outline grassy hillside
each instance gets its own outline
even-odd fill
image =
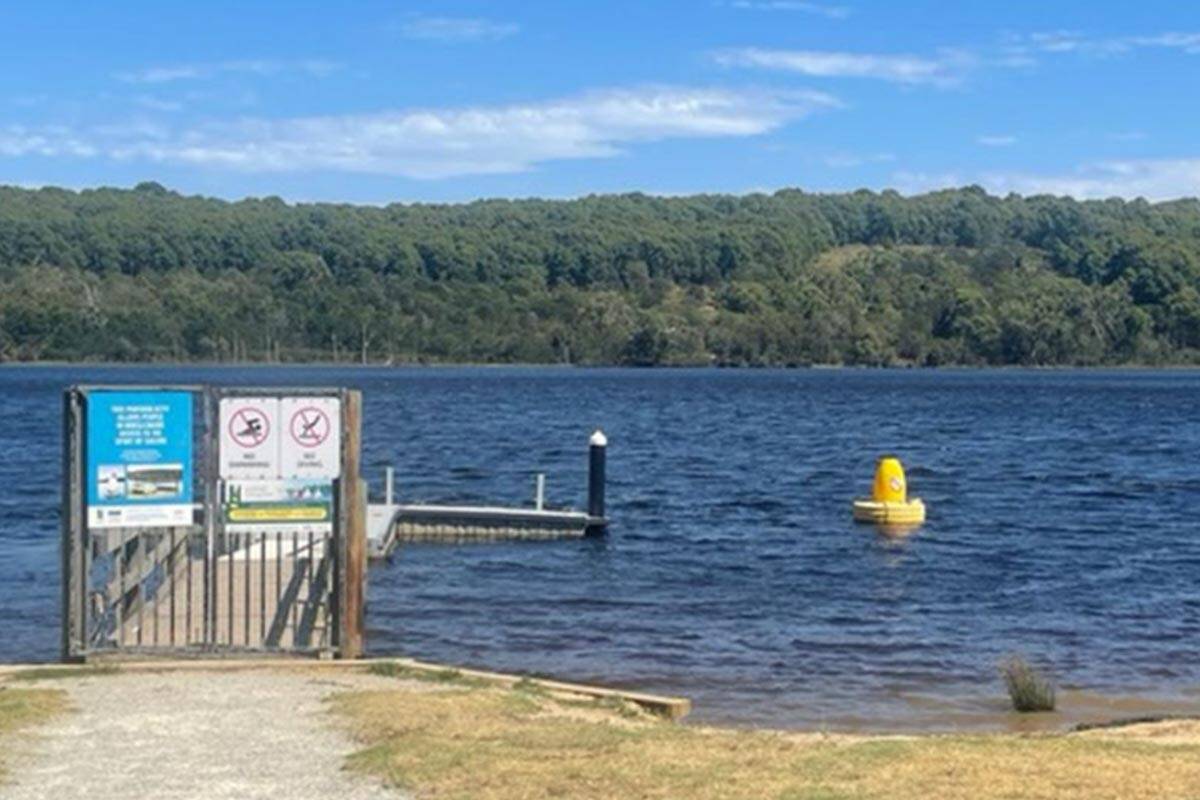
[[[1200,360],[1200,202],[1085,201],[1043,197],[993,197],[974,187],[904,199],[894,192],[814,195],[790,189],[769,195],[670,198],[624,195],[565,201],[484,201],[460,205],[290,205],[273,198],[230,202],[178,195],[152,183],[129,190],[0,189],[0,360],[327,360],[399,363],[431,361],[660,364],[1047,364],[1194,363]]]

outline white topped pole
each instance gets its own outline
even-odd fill
[[[591,436],[589,440],[588,514],[596,523],[591,527],[602,532],[605,522],[606,452],[608,441],[602,430],[598,429]]]

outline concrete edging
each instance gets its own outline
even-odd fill
[[[657,695],[562,681],[463,668],[398,657],[351,660],[328,660],[285,658],[199,659],[191,660],[100,660],[82,664],[14,664],[0,665],[0,684],[25,673],[37,671],[48,671],[65,677],[74,672],[84,675],[101,667],[110,666],[124,673],[208,671],[212,672],[275,669],[340,670],[349,669],[367,670],[374,665],[391,664],[400,668],[433,675],[452,672],[460,676],[510,689],[519,684],[530,684],[550,692],[628,702],[673,721],[684,717],[691,711],[691,701],[686,698]]]

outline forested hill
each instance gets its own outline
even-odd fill
[[[661,198],[636,194],[563,201],[483,201],[460,205],[290,205],[273,198],[229,202],[177,195],[154,183],[128,190],[0,189],[0,360],[71,359],[140,360],[295,360],[677,364],[1035,364],[1192,363],[1200,361],[1200,202],[1080,201],[1047,197],[992,197],[976,187],[906,198],[892,192],[821,195],[787,190],[768,195]]]

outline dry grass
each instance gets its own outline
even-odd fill
[[[614,708],[588,701],[569,702],[532,691],[450,687],[436,692],[405,689],[340,694],[331,701],[366,747],[352,758],[352,768],[380,776],[422,798],[464,800],[644,798],[819,800],[858,798],[921,799],[1057,798],[1121,799],[1200,796],[1200,724],[1161,740],[1124,730],[1114,734],[887,737],[803,735],[706,729],[668,724],[628,707]]]
[[[4,756],[10,749],[6,742],[21,729],[43,722],[66,709],[67,699],[64,691],[44,689],[16,689],[0,686],[0,780],[4,778],[5,771]]]
[[[8,681],[13,683],[24,682],[37,682],[57,680],[72,680],[81,678],[119,674],[120,668],[114,665],[91,665],[83,667],[63,666],[51,666],[31,668],[16,672],[8,676]]]

